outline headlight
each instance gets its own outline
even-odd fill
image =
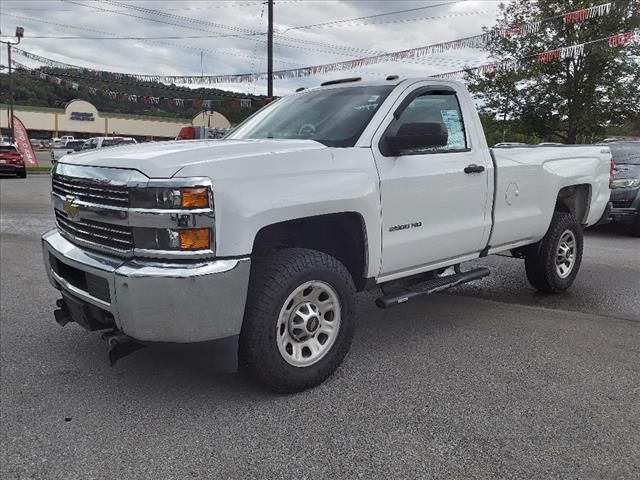
[[[640,186],[640,179],[634,178],[629,178],[625,179],[614,179],[612,183],[612,187],[613,189],[622,188],[634,188]]]
[[[215,221],[213,191],[208,178],[197,178],[171,180],[150,180],[151,186],[130,188],[129,193],[130,214],[133,215],[131,223],[135,248],[140,255],[159,256],[165,251],[170,258],[169,252],[175,252],[180,257],[184,254],[213,255],[215,248]]]
[[[211,206],[210,201],[210,189],[205,187],[168,188],[148,187],[150,188],[136,188],[131,190],[130,195],[130,203],[132,208],[171,209],[189,209],[208,208]]]

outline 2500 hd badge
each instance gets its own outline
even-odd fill
[[[422,222],[411,222],[413,223],[409,223],[398,225],[393,226],[389,228],[389,232],[394,232],[396,231],[403,230],[411,228],[417,228],[422,227]]]

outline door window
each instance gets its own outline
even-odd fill
[[[431,152],[434,151],[457,151],[467,149],[466,138],[463,119],[458,101],[456,95],[451,92],[437,93],[433,92],[429,92],[413,99],[407,106],[398,119],[392,125],[392,131],[397,132],[402,125],[409,123],[438,123],[443,124],[448,133],[447,145],[440,147],[427,149]]]
[[[98,139],[91,139],[86,142],[85,143],[82,148],[84,150],[97,148],[98,143]]]

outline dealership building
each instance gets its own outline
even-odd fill
[[[176,137],[182,127],[192,125],[220,129],[230,129],[230,122],[220,113],[213,111],[203,111],[191,119],[187,119],[117,113],[99,112],[93,104],[83,100],[71,100],[64,109],[14,105],[14,115],[22,121],[28,131],[31,138],[45,139],[67,135],[72,135],[78,138],[86,138],[94,136],[111,136],[116,135],[134,137],[140,140],[167,139],[172,139]],[[8,108],[7,104],[0,104],[0,127],[4,133],[8,127]]]

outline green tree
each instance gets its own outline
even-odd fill
[[[564,24],[561,18],[543,25],[538,31],[511,36],[493,35],[487,48],[495,62],[525,59],[515,71],[498,70],[484,77],[470,72],[468,76],[470,88],[478,100],[482,111],[498,120],[511,122],[518,125],[520,134],[550,141],[562,141],[566,143],[588,142],[602,139],[609,130],[625,130],[626,126],[636,125],[640,114],[640,44],[637,40],[622,47],[609,48],[607,44],[599,44],[576,56],[543,63],[534,61],[539,53],[573,45],[581,44],[640,28],[640,4],[634,0],[617,0],[609,14],[572,24]],[[600,4],[587,0],[511,0],[506,4],[500,4],[500,14],[496,28],[501,29],[527,24]]]

